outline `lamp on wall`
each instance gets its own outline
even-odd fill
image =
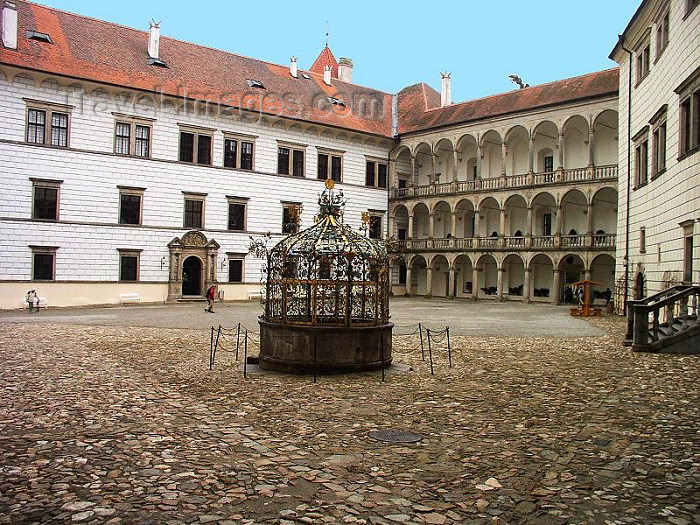
[[[160,265],[160,269],[162,270],[165,263],[165,259],[166,260],[164,256],[161,258]]]
[[[227,256],[225,254],[221,262],[221,270],[223,271],[224,268],[226,264],[227,260]]]

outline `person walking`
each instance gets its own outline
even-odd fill
[[[206,293],[206,297],[208,305],[204,310],[211,313],[215,313],[213,307],[214,309],[214,303],[216,292],[216,285],[211,285],[208,289]]]
[[[37,298],[36,294],[34,290],[29,290],[26,295],[25,300],[28,304],[28,313],[34,313],[35,303],[35,298]]]

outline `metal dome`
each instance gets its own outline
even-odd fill
[[[327,183],[327,188],[319,198],[319,215],[315,224],[306,230],[283,239],[269,252],[267,264],[266,301],[263,319],[268,322],[294,325],[355,326],[374,326],[387,323],[389,316],[388,300],[390,283],[387,251],[383,244],[353,231],[342,223],[344,200],[342,191],[334,192],[332,183]]]

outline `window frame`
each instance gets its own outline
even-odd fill
[[[205,193],[192,192],[188,191],[183,191],[183,228],[193,230],[201,230],[205,229],[205,221],[206,199],[207,194]],[[200,215],[200,225],[198,226],[187,225],[187,201],[201,202],[202,203]]]
[[[367,224],[367,237],[376,240],[382,240],[384,237],[384,218],[385,212],[381,210],[373,210],[368,210],[369,220]],[[377,223],[377,220],[379,224],[379,228],[378,237],[372,237],[372,225]]]
[[[143,203],[145,188],[122,186],[116,186],[119,190],[119,201],[118,224],[124,226],[141,226],[143,222]],[[139,198],[138,222],[134,223],[127,222],[123,222],[122,203],[122,198],[125,196],[138,196]]]
[[[632,139],[634,146],[634,173],[633,190],[638,189],[648,184],[649,180],[649,125],[642,128]]]
[[[25,128],[24,141],[28,144],[35,144],[65,149],[70,148],[70,144],[72,112],[74,106],[25,98],[23,99],[26,105],[25,112]],[[30,124],[29,119],[30,111],[39,111],[44,112],[43,135],[43,142],[29,141],[29,128]],[[65,145],[59,144],[54,144],[52,139],[53,135],[53,114],[66,114],[66,136]]]
[[[245,263],[246,253],[234,252],[226,252],[227,260],[227,283],[241,284],[245,283]],[[240,269],[240,280],[231,280],[231,261],[240,261],[241,268]]]
[[[32,214],[31,216],[32,220],[56,222],[60,220],[60,206],[61,190],[60,190],[63,180],[45,179],[31,177],[29,179],[32,183]],[[36,196],[36,188],[52,189],[56,190],[55,218],[45,218],[37,217]]]
[[[181,123],[178,123],[179,128],[178,139],[178,162],[194,165],[203,166],[213,166],[213,157],[214,135],[215,129],[195,126]],[[193,135],[192,154],[192,159],[183,159],[182,137],[184,133]],[[209,145],[208,162],[200,162],[200,149],[199,145],[200,137],[207,137],[210,141]]]
[[[140,269],[140,257],[143,250],[139,249],[123,248],[117,248],[119,256],[119,273],[118,282],[141,282]],[[132,257],[136,259],[136,274],[134,279],[123,279],[123,257]]]
[[[651,67],[651,28],[648,28],[635,47],[634,60],[636,70],[635,79],[636,79],[635,86],[636,87],[649,75]]]
[[[646,252],[646,228],[645,226],[641,226],[639,230],[639,253],[641,254],[645,254]]]
[[[152,158],[153,124],[156,120],[139,117],[113,113],[115,119],[113,139],[113,151],[116,155],[140,158]],[[120,124],[129,126],[130,133],[129,136],[129,151],[125,153],[117,151],[117,132]],[[140,155],[136,153],[136,148],[137,140],[136,133],[137,127],[144,127],[148,129],[147,155]]]
[[[700,66],[695,71],[684,80],[674,91],[679,97],[678,103],[679,113],[678,121],[679,123],[678,156],[679,161],[695,153],[700,150]]]
[[[223,147],[222,166],[227,169],[234,169],[242,171],[255,171],[256,151],[256,139],[259,137],[255,135],[249,135],[231,132],[227,131],[223,131]],[[243,147],[243,143],[249,143],[252,145],[251,160],[251,164],[250,168],[242,168]],[[236,149],[234,162],[236,166],[227,166],[227,142],[236,142]]]
[[[247,232],[247,218],[248,204],[249,198],[243,197],[231,196],[227,196],[228,209],[227,224],[227,231],[238,232]],[[243,225],[242,229],[231,229],[231,205],[239,205],[243,206]]]
[[[383,159],[375,157],[367,156],[365,158],[365,187],[370,187],[382,189],[388,189],[389,169],[389,163],[388,159]],[[380,166],[384,166],[384,185],[380,185]],[[372,184],[369,184],[369,170],[370,164],[373,164]]]
[[[670,8],[668,3],[663,9],[655,22],[655,43],[656,47],[655,62],[659,59],[668,46],[670,38]]]
[[[344,155],[345,151],[317,147],[317,180],[326,180],[331,179],[335,182],[339,183],[343,183],[344,163]],[[339,159],[339,166],[340,172],[337,178],[333,178],[333,158]],[[320,159],[322,155],[327,156],[327,161],[325,174],[321,174],[321,164]]]
[[[277,168],[276,173],[279,175],[288,176],[298,178],[306,178],[306,170],[307,166],[306,157],[306,151],[307,145],[277,140]],[[289,152],[287,162],[287,169],[288,173],[282,173],[280,169],[281,164],[280,160],[280,149],[287,149]],[[295,158],[294,160],[295,153],[300,153],[302,157],[302,168],[300,174],[295,174]]]
[[[300,231],[301,221],[301,214],[303,211],[303,203],[299,202],[285,201],[281,201],[282,207],[282,227],[281,232],[284,234],[295,234]],[[294,208],[298,215],[298,221],[295,223],[289,222],[285,222],[285,210],[290,210]],[[288,228],[286,227],[291,224],[295,226],[292,228]]]
[[[30,245],[31,253],[31,281],[47,282],[56,281],[56,255],[59,247],[55,246],[34,246]],[[51,264],[51,277],[46,279],[42,278],[36,278],[36,268],[37,270],[36,259],[36,255],[51,255],[52,259]]]
[[[650,180],[654,180],[666,171],[666,163],[668,150],[667,145],[667,105],[664,104],[650,120],[652,140],[651,151],[651,165]]]

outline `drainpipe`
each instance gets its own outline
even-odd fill
[[[627,306],[629,291],[629,259],[630,243],[629,239],[630,225],[631,176],[631,143],[632,121],[631,114],[632,108],[631,104],[632,86],[632,75],[633,53],[624,46],[624,35],[618,35],[620,48],[628,54],[629,61],[628,64],[628,95],[627,108],[628,118],[627,163],[626,211],[625,236],[625,249],[624,262],[625,270],[624,293],[624,311],[627,312]]]

